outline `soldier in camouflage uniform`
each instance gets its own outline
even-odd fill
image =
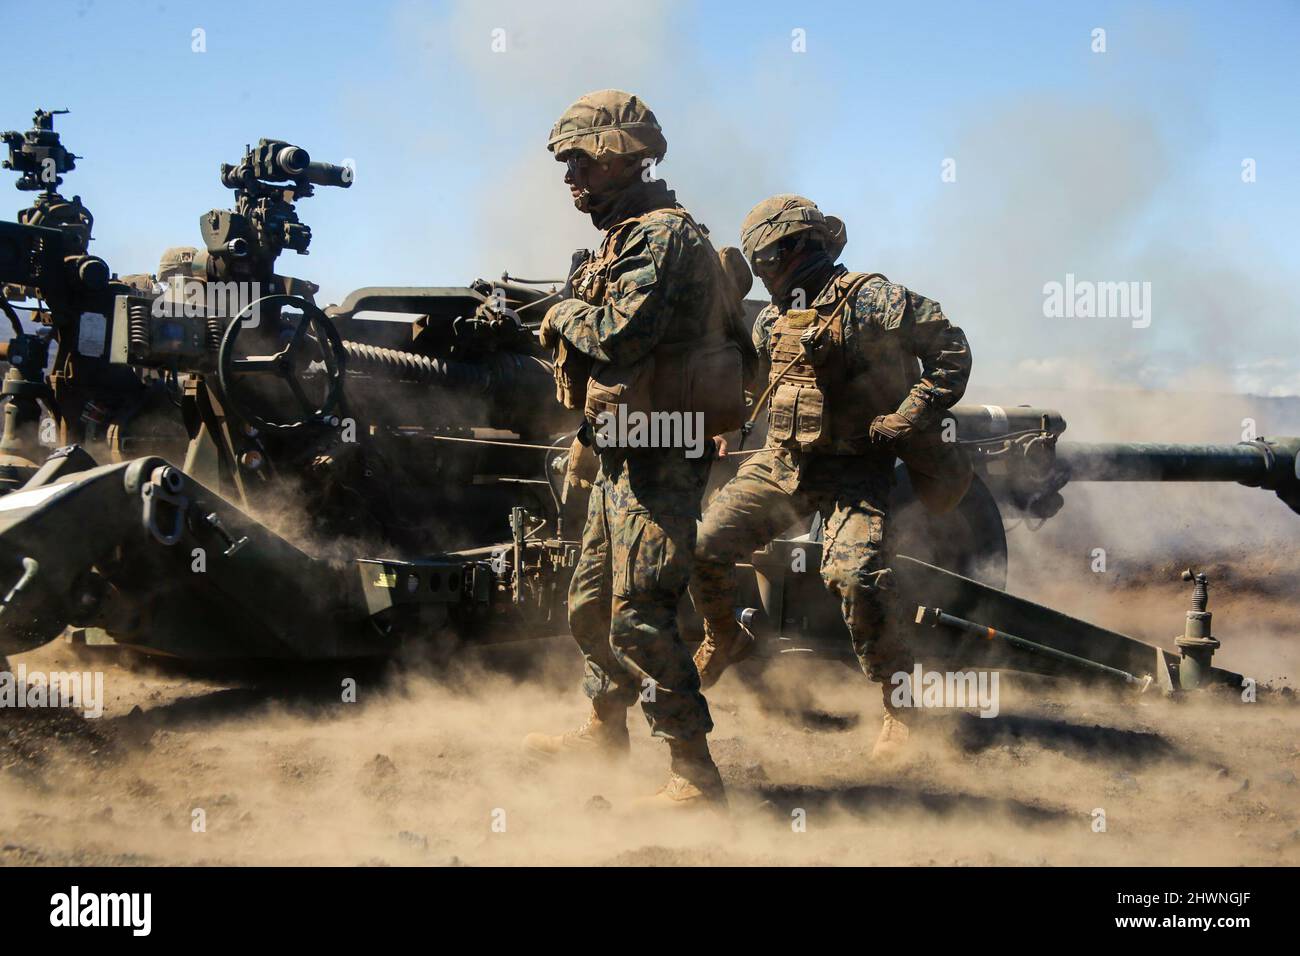
[[[760,353],[771,361],[767,447],[749,457],[707,507],[698,537],[692,594],[705,622],[705,638],[694,659],[707,689],[729,665],[752,650],[753,636],[734,619],[736,564],[814,510],[824,518],[821,573],[826,586],[839,597],[855,652],[867,677],[882,684],[886,711],[873,757],[893,756],[908,739],[904,715],[890,704],[891,674],[911,671],[913,662],[896,617],[888,515],[896,454],[903,454],[964,392],[972,361],[964,332],[949,323],[938,304],[876,274],[852,273],[835,261],[845,242],[843,225],[800,196],[778,195],[755,206],[742,226],[742,249],[773,297],[755,321],[752,338]]]
[[[708,750],[706,735],[713,726],[692,658],[677,629],[677,607],[688,586],[701,502],[713,454],[713,443],[706,440],[703,454],[688,458],[683,448],[596,447],[600,467],[592,488],[579,561],[567,597],[570,628],[585,657],[584,687],[593,711],[580,729],[559,736],[529,734],[524,746],[535,753],[623,755],[630,749],[625,713],[639,699],[653,735],[667,740],[672,754],[669,781],[652,801],[669,807],[724,803],[722,781]],[[551,307],[542,324],[543,343],[558,346],[557,381],[581,366],[567,381],[579,393],[573,403],[593,422],[593,394],[639,406],[664,382],[654,377],[669,367],[668,353],[686,353],[702,340],[717,318],[718,258],[707,237],[661,181],[646,173],[666,152],[666,142],[652,112],[635,96],[611,89],[581,97],[557,121],[547,147],[568,166],[565,177],[576,204],[605,234],[602,246],[572,277],[573,296]]]

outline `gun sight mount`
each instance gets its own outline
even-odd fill
[[[53,126],[53,116],[69,113],[66,109],[48,111],[36,109],[33,119],[33,128],[25,133],[10,131],[0,134],[9,151],[9,156],[3,163],[3,168],[13,170],[21,174],[16,186],[19,190],[53,193],[62,182],[62,174],[73,170],[78,157],[65,148]]]
[[[311,228],[299,220],[293,203],[314,194],[314,186],[351,187],[353,174],[350,167],[312,161],[306,149],[283,141],[262,138],[255,147],[249,146],[239,164],[221,164],[220,173],[221,184],[235,191],[235,209],[209,211],[200,218],[200,229],[211,260],[212,279],[270,279],[275,260],[285,248],[306,255],[311,241]]]

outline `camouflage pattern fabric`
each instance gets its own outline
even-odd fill
[[[894,465],[893,454],[877,453],[860,456],[812,455],[789,449],[772,448],[751,456],[709,504],[699,530],[691,591],[697,609],[715,632],[722,633],[735,627],[736,562],[745,560],[801,518],[818,511],[824,518],[820,573],[826,586],[837,595],[859,664],[870,679],[884,682],[896,671],[910,671],[914,662],[892,618],[896,614],[895,585],[887,520]]]
[[[972,363],[971,349],[963,331],[950,323],[939,304],[879,275],[866,280],[856,293],[850,319],[843,326],[845,361],[849,376],[870,375],[875,379],[873,392],[889,400],[884,407],[861,410],[865,418],[896,411],[922,430],[934,424],[964,394]],[[770,333],[781,311],[775,304],[768,304],[757,315],[751,334],[759,353],[770,360]],[[823,289],[808,305],[815,308],[833,301],[836,280],[849,270],[837,265]]]
[[[682,448],[599,449],[600,468],[593,485],[579,562],[569,589],[569,626],[586,657],[585,691],[596,702],[632,704],[639,698],[654,735],[671,739],[691,739],[713,728],[690,653],[677,631],[676,609],[688,586],[700,507],[712,457],[712,442],[706,439],[706,454],[691,460]],[[650,359],[658,346],[700,339],[708,328],[718,292],[716,254],[709,242],[678,213],[673,194],[661,181],[651,181],[624,192],[600,250],[573,278],[575,298],[559,302],[547,314],[547,321],[570,345],[597,362],[625,368]]]
[[[687,341],[703,336],[717,302],[717,253],[683,216],[674,212],[676,196],[659,180],[628,191],[612,214],[618,220],[607,232],[598,254],[586,262],[572,278],[575,298],[564,300],[548,309],[545,322],[592,361],[628,366],[648,358],[657,346]]]
[[[699,531],[691,591],[697,608],[716,634],[734,630],[735,563],[746,559],[802,517],[817,511],[823,517],[822,579],[838,598],[860,666],[871,679],[884,682],[895,672],[911,670],[912,658],[898,625],[888,517],[896,450],[842,443],[826,451],[804,451],[769,440],[768,447],[749,458],[709,504]],[[880,408],[836,406],[836,394],[826,395],[827,414],[872,416],[896,410],[923,428],[934,423],[964,392],[971,365],[970,349],[962,330],[950,324],[938,304],[880,276],[870,276],[856,288],[839,346],[848,381],[883,404]],[[758,315],[751,334],[758,352],[771,362],[772,327],[783,312],[773,303]],[[838,280],[849,272],[843,265],[832,267],[810,307],[834,305]],[[776,197],[770,208],[755,207],[756,222],[783,209],[791,197]]]
[[[590,496],[580,558],[569,588],[569,624],[585,658],[584,692],[595,702],[632,706],[639,696],[653,735],[670,739],[691,739],[711,731],[713,725],[690,652],[677,631],[677,607],[689,584],[697,531],[697,519],[681,510],[639,507],[640,498],[631,492],[632,477],[643,472],[637,463],[619,462],[613,478],[603,472],[608,461],[602,461],[602,470]],[[651,473],[661,478],[670,478],[685,502],[698,504],[708,477],[709,457],[680,468],[651,467]],[[627,456],[645,455],[645,449]]]
[[[553,127],[548,142],[548,150],[561,157],[574,150],[583,151],[599,162],[609,156],[632,156],[649,155],[661,161],[666,153],[667,144],[655,115],[637,96],[620,90],[609,89],[586,94],[570,105]]]

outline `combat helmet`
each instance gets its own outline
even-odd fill
[[[207,253],[195,247],[169,247],[161,256],[157,276],[159,282],[166,285],[173,276],[189,279],[206,280]]]
[[[654,114],[639,97],[623,91],[609,89],[586,94],[569,106],[552,128],[547,147],[559,160],[572,151],[582,151],[597,161],[615,157],[653,157],[657,163],[666,153],[666,140]]]
[[[811,200],[792,194],[780,194],[764,200],[755,206],[746,217],[741,228],[742,249],[746,257],[752,264],[758,252],[786,238],[810,230],[821,239],[832,259],[837,259],[847,241],[846,229],[843,222],[836,217],[824,215]]]

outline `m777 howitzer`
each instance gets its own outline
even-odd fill
[[[560,478],[577,422],[554,401],[551,371],[528,329],[550,296],[520,281],[431,288],[369,287],[322,311],[310,301],[311,284],[274,276],[272,252],[306,247],[284,183],[266,180],[310,165],[296,147],[266,139],[221,177],[237,194],[236,209],[205,214],[201,222],[206,250],[186,251],[188,275],[181,301],[122,289],[109,310],[105,363],[132,376],[141,368],[184,381],[180,412],[188,439],[178,454],[118,455],[105,464],[77,446],[58,449],[20,489],[0,498],[0,655],[44,645],[71,626],[143,652],[194,661],[307,661],[383,657],[411,645],[516,641],[566,633],[564,601],[578,547],[575,503]],[[1297,508],[1297,439],[1262,440],[1240,446],[1091,446],[1061,442],[1065,419],[1051,410],[970,406],[951,411],[951,434],[973,461],[977,476],[959,506],[941,515],[925,511],[900,466],[896,528],[902,601],[916,612],[912,636],[925,660],[1014,668],[1145,687],[1154,680],[1169,690],[1238,679],[1215,666],[1203,584],[1176,653],[1090,624],[1007,593],[1006,516],[1051,517],[1064,503],[1061,492],[1071,480],[1232,480],[1269,489]],[[764,650],[842,656],[848,652],[840,611],[817,577],[821,522],[812,517],[747,562],[738,611],[762,635]],[[266,282],[261,298],[233,304],[210,295],[213,282]],[[298,516],[297,527],[280,532],[286,512]]]

